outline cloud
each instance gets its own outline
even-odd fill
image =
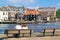
[[[28,7],[26,8],[34,9],[38,9],[39,7],[40,6],[36,6],[34,7]]]
[[[60,6],[60,3],[57,3],[57,6]]]
[[[32,3],[34,3],[38,0],[7,0],[8,3],[17,4],[18,5],[19,4],[23,4],[28,5]]]
[[[20,2],[29,3],[34,3],[36,1],[34,0],[20,0]]]

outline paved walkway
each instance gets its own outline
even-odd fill
[[[37,37],[25,38],[13,38],[3,39],[6,40],[60,40],[60,36],[57,36],[53,37]]]
[[[49,36],[39,37],[33,36],[35,37],[31,36],[33,37],[27,37],[15,38],[3,38],[7,36],[3,34],[0,34],[0,40],[60,40],[60,36]]]

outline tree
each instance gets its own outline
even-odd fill
[[[32,21],[33,19],[33,14],[30,14],[29,17],[29,21]]]
[[[56,17],[60,18],[60,10],[59,8],[56,12]]]
[[[53,21],[54,21],[54,16],[50,16],[50,20]]]
[[[27,21],[28,20],[28,16],[26,15],[24,15],[23,18],[23,20]]]

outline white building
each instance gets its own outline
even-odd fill
[[[8,20],[8,12],[6,11],[0,11],[0,21],[4,21]]]

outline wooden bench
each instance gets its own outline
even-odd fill
[[[21,29],[19,33],[19,34],[23,34],[23,38],[25,34],[29,34],[30,38],[31,36],[32,31],[29,29]]]
[[[6,28],[5,33],[7,36],[8,38],[9,34],[15,35],[13,34],[20,34],[18,35],[23,34],[23,38],[25,34],[30,34],[30,38],[31,36],[31,31],[32,33],[31,29],[19,29],[21,30],[15,29],[7,29]]]
[[[43,32],[43,36],[51,35],[52,37],[54,35],[55,29],[51,28],[49,29],[48,27],[47,29],[43,29],[42,34]]]
[[[18,34],[19,32],[19,30],[15,29],[7,29],[6,28],[5,33],[7,36],[8,37],[12,35],[13,37],[14,34]]]
[[[42,30],[43,36],[50,35],[55,36],[58,35],[56,36],[60,35],[60,28],[49,28],[51,29],[48,28],[46,29],[44,29]]]
[[[54,36],[55,35],[56,36],[60,35],[60,28],[55,28]]]

